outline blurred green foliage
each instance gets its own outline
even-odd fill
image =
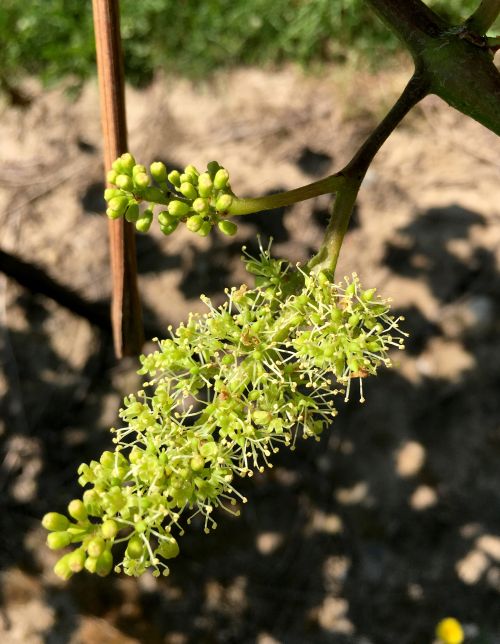
[[[237,64],[273,64],[285,61],[294,61],[304,65],[325,62],[363,59],[370,63],[383,61],[400,46],[361,0],[121,0],[122,28],[127,80],[135,85],[147,83],[157,69],[193,77],[201,77],[221,67]],[[90,0],[2,0],[0,6],[0,82],[14,84],[24,75],[32,74],[49,83],[68,76],[77,84],[93,73],[95,68],[91,5]],[[465,18],[477,5],[479,0],[435,0],[428,3],[455,21]]]

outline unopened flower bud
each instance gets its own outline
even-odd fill
[[[77,573],[82,571],[84,567],[86,558],[85,550],[82,548],[78,548],[69,554],[67,561],[69,567],[73,573]]]
[[[109,209],[115,211],[119,215],[123,215],[125,211],[128,206],[128,198],[124,196],[119,197],[115,197],[111,199],[108,203]]]
[[[144,233],[148,232],[151,226],[153,219],[153,211],[147,208],[142,215],[135,223],[136,229],[140,232]]]
[[[105,201],[109,202],[108,201],[115,197],[123,196],[123,192],[119,189],[113,188],[107,188],[104,192],[104,197]]]
[[[84,504],[80,499],[74,499],[69,503],[68,508],[68,512],[72,518],[78,521],[85,522],[88,518],[88,514]]]
[[[100,536],[96,536],[91,539],[87,545],[87,551],[90,557],[97,557],[104,552],[105,547],[105,543],[104,539]]]
[[[179,187],[181,184],[180,179],[180,175],[179,171],[175,170],[172,170],[168,175],[168,181],[175,187]]]
[[[204,221],[200,227],[197,232],[197,234],[203,237],[204,237],[208,236],[211,231],[212,227],[212,224],[208,221]]]
[[[116,521],[112,519],[108,519],[103,522],[101,527],[101,531],[103,538],[107,540],[112,539],[117,535],[119,529],[118,525]]]
[[[190,466],[192,470],[196,472],[200,471],[204,468],[205,462],[202,456],[200,455],[195,455],[190,461]]]
[[[89,557],[91,556],[87,557],[84,564],[84,568],[89,572],[93,574],[94,573],[96,572],[97,562],[97,558],[95,557]]]
[[[69,527],[70,523],[67,517],[59,513],[55,512],[50,512],[45,514],[42,520],[42,524],[45,529],[52,531],[61,531],[65,530]]]
[[[198,232],[204,222],[204,220],[202,216],[198,215],[194,215],[190,217],[189,217],[186,222],[186,227],[192,232]]]
[[[148,174],[147,173],[145,166],[141,164],[135,164],[132,170],[132,176],[134,177],[138,174],[144,173]]]
[[[106,210],[106,214],[110,220],[111,219],[114,220],[114,219],[118,219],[122,216],[120,212],[110,209],[112,208],[107,208]]]
[[[168,212],[175,217],[182,217],[188,214],[190,210],[190,205],[184,202],[177,200],[172,200],[168,205]]]
[[[121,155],[120,160],[122,169],[127,173],[131,173],[135,165],[135,160],[132,154],[131,154],[127,152]]]
[[[208,198],[212,195],[213,187],[213,183],[212,179],[208,173],[202,173],[198,179],[198,190],[200,197]]]
[[[183,183],[182,183],[179,189],[182,194],[187,198],[193,200],[197,198],[198,197],[198,193],[196,189],[192,183],[185,182]]]
[[[109,170],[106,175],[107,184],[108,183],[114,185],[118,174],[115,170]]]
[[[53,570],[57,576],[66,581],[74,574],[70,567],[70,558],[72,553],[68,553],[59,559],[55,565]]]
[[[165,226],[169,226],[173,224],[177,224],[178,223],[178,219],[172,215],[167,211],[163,211],[159,213],[158,217],[158,221],[160,225]]]
[[[71,536],[68,532],[64,531],[51,532],[51,533],[47,535],[47,544],[50,549],[55,550],[59,549],[64,548],[70,544],[71,540]]]
[[[161,183],[166,182],[167,178],[167,169],[164,163],[160,161],[151,163],[150,168],[151,175],[155,181]]]
[[[227,194],[222,194],[217,200],[216,205],[216,209],[220,212],[227,212],[229,209],[232,203],[232,199],[231,195]]]
[[[233,236],[237,231],[237,226],[234,222],[227,220],[222,220],[218,222],[218,227],[224,235]]]
[[[139,206],[137,202],[132,202],[125,213],[125,218],[128,222],[133,223],[134,223],[139,219],[140,213]]]
[[[97,559],[96,563],[95,570],[98,576],[102,577],[106,576],[111,572],[113,565],[113,556],[110,550],[106,548]]]
[[[139,189],[143,189],[147,188],[150,184],[150,179],[148,175],[144,172],[140,172],[136,174],[135,174],[133,178],[133,184]]]
[[[214,187],[218,190],[221,190],[225,188],[229,180],[229,174],[227,170],[221,167],[216,173],[213,180]]]
[[[208,213],[209,211],[209,199],[199,197],[193,201],[192,206],[193,210],[198,213]]]
[[[196,167],[194,165],[190,164],[185,167],[184,171],[186,174],[190,174],[196,176],[196,177],[200,175],[200,173]]]
[[[121,174],[117,176],[115,183],[117,187],[123,190],[130,192],[134,189],[134,182],[131,177],[125,174]]]

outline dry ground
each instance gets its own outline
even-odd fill
[[[110,577],[104,580],[82,575],[63,585],[50,570],[56,558],[45,547],[39,519],[47,510],[61,509],[77,492],[74,473],[78,464],[99,454],[109,443],[108,427],[114,423],[121,397],[137,385],[134,360],[113,364],[109,339],[82,318],[0,276],[3,370],[0,382],[3,405],[1,424],[0,638],[3,644],[71,643],[260,644],[430,644],[436,621],[451,613],[464,623],[471,642],[500,643],[500,226],[499,143],[494,136],[431,97],[399,128],[378,156],[367,177],[341,259],[339,275],[357,270],[363,283],[393,297],[395,309],[406,315],[410,339],[395,368],[366,383],[367,403],[346,405],[320,444],[303,443],[295,453],[280,454],[274,469],[243,485],[249,500],[242,518],[220,517],[218,530],[207,537],[191,530],[168,579]],[[242,196],[295,187],[340,168],[402,87],[406,76],[402,71],[371,77],[334,70],[320,78],[306,78],[291,67],[276,73],[241,69],[200,88],[184,81],[158,80],[147,91],[128,91],[130,148],[143,163],[159,157],[171,166],[219,160],[231,171],[233,187]],[[60,89],[44,92],[33,86],[34,103],[26,110],[3,107],[0,123],[0,246],[35,264],[92,301],[109,298],[105,221],[102,217],[101,140],[96,86],[89,84],[76,102],[68,102]],[[306,259],[318,245],[331,199],[325,196],[278,213],[248,217],[234,241],[178,233],[167,239],[155,232],[138,240],[140,282],[148,328],[161,330],[202,306],[197,297],[202,291],[218,299],[223,287],[243,280],[238,247],[254,241],[257,230],[275,239],[274,252],[295,261]]]

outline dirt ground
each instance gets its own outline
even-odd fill
[[[430,97],[408,118],[379,154],[366,179],[341,258],[340,276],[357,270],[364,285],[393,298],[395,310],[405,315],[410,338],[395,367],[366,382],[366,404],[347,403],[320,444],[302,443],[294,453],[280,453],[272,470],[241,484],[249,501],[240,519],[220,515],[218,529],[206,537],[194,529],[184,538],[169,579],[78,576],[64,584],[50,571],[57,557],[46,548],[40,518],[47,511],[61,509],[78,493],[75,474],[78,463],[94,458],[107,447],[121,397],[138,386],[135,358],[115,364],[109,337],[82,317],[0,275],[2,378],[0,501],[0,641],[4,644],[277,644],[430,644],[437,620],[452,614],[463,622],[469,643],[500,643],[500,225],[499,142],[492,134]],[[160,79],[144,91],[127,91],[131,151],[144,163],[159,158],[172,167],[218,159],[230,170],[234,190],[243,197],[295,187],[341,168],[402,87],[408,71],[402,70],[371,76],[334,69],[320,77],[307,77],[291,67],[274,73],[253,69],[236,71],[206,85]],[[101,139],[97,90],[89,83],[77,101],[68,103],[61,89],[44,91],[30,85],[33,102],[27,109],[0,108],[0,247],[39,267],[92,302],[107,303],[110,286],[102,195]],[[138,239],[140,283],[148,332],[158,333],[184,319],[190,309],[201,309],[200,292],[219,299],[223,288],[245,279],[239,259],[241,244],[253,245],[257,231],[274,238],[274,254],[303,261],[318,247],[331,199],[324,196],[279,212],[248,217],[232,241],[215,234],[205,240],[181,231],[166,239],[157,231]]]

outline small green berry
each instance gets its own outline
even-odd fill
[[[156,551],[157,554],[166,559],[177,557],[180,551],[178,544],[175,538],[170,536],[166,538],[161,539],[160,543]]]
[[[191,459],[190,464],[191,469],[196,472],[200,471],[204,468],[205,462],[202,456],[198,455],[196,455]]]
[[[111,571],[113,567],[113,556],[110,550],[106,548],[97,559],[95,567],[95,571],[99,577],[103,577],[108,575]]]

